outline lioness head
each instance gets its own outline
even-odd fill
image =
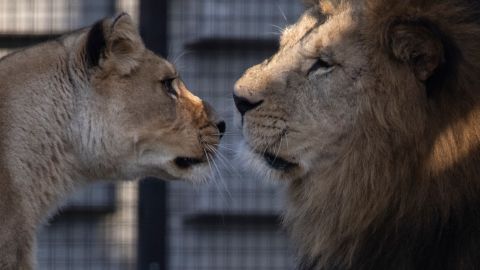
[[[72,62],[81,63],[71,67],[71,73],[77,76],[75,80],[83,90],[78,93],[77,104],[80,109],[75,115],[72,125],[75,134],[79,139],[75,149],[86,168],[107,178],[127,178],[147,176],[154,176],[169,179],[202,179],[208,171],[208,159],[212,158],[221,136],[225,129],[225,123],[219,120],[210,106],[190,92],[180,78],[180,75],[172,64],[145,48],[137,30],[130,17],[125,13],[116,18],[103,20],[83,32],[79,36],[67,37],[65,43],[78,43],[79,49],[72,53]]]
[[[392,1],[384,0],[310,0],[311,6],[296,23],[283,31],[278,52],[270,58],[246,71],[236,84],[234,98],[240,116],[245,143],[240,155],[245,164],[269,178],[286,179],[289,187],[289,200],[285,220],[298,244],[309,269],[457,269],[464,267],[478,268],[479,248],[473,244],[480,240],[479,231],[466,229],[480,226],[479,204],[480,191],[478,166],[480,149],[480,10],[479,1],[461,0]]]

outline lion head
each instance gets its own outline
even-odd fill
[[[297,243],[306,264],[315,269],[475,269],[480,267],[478,243],[480,239],[480,156],[480,23],[478,2],[465,0],[407,1],[366,0],[360,1],[309,1],[311,6],[296,23],[283,31],[278,52],[262,63],[247,70],[235,85],[234,98],[245,139],[240,155],[242,162],[269,178],[283,179],[289,186],[290,203],[285,216],[285,222]]]
[[[135,26],[128,14],[123,14],[114,19],[106,19],[85,30],[80,33],[65,37],[63,43],[77,48],[71,51],[71,63],[70,70],[78,87],[86,89],[75,94],[76,110],[72,123],[73,136],[77,142],[74,150],[85,168],[108,179],[113,178],[123,179],[150,176],[160,177],[166,179],[203,179],[208,173],[208,162],[213,156],[221,136],[225,129],[225,123],[218,118],[211,107],[188,90],[174,66],[145,47]]]

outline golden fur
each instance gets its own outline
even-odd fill
[[[279,52],[263,63],[249,69],[236,85],[235,95],[262,104],[244,115],[243,133],[247,141],[240,155],[245,163],[267,177],[284,179],[289,185],[289,205],[285,217],[285,223],[299,247],[304,268],[317,270],[412,269],[480,269],[480,11],[480,2],[465,0],[423,0],[389,1],[385,0],[339,1],[309,1],[312,6],[296,24],[284,31]],[[281,161],[271,160],[272,153]]]
[[[63,198],[77,187],[93,181],[104,180],[130,179],[151,176],[167,179],[202,179],[209,171],[206,164],[207,155],[212,155],[220,136],[216,117],[208,105],[189,92],[170,63],[146,49],[129,15],[123,14],[113,20],[106,19],[89,28],[81,30],[52,41],[14,53],[1,60],[0,67],[0,270],[33,270],[35,237],[36,229],[56,208]]]

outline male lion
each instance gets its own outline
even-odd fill
[[[143,43],[130,17],[123,13],[113,20],[106,19],[97,23],[91,28],[81,30],[52,41],[6,56],[0,64],[0,270],[27,270],[33,268],[33,251],[36,229],[55,209],[57,204],[78,186],[97,180],[133,179],[152,175],[166,179],[200,179],[208,173],[206,162],[215,149],[226,125],[218,120],[210,107],[188,91],[173,66],[144,47]]]
[[[284,220],[299,246],[304,269],[327,270],[399,270],[480,269],[480,2],[469,0],[409,0],[397,1],[377,0],[335,1],[314,1],[297,23],[284,31],[278,53],[262,63],[249,69],[236,85],[234,99],[243,119],[243,132],[246,142],[241,155],[245,163],[268,177],[284,179],[289,185],[289,206]]]

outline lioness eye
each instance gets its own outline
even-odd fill
[[[167,93],[176,97],[179,95],[173,86],[173,81],[176,79],[172,78],[169,78],[171,79],[166,79],[161,81],[162,84],[164,88]]]
[[[317,59],[317,60],[309,70],[307,74],[309,75],[312,73],[322,69],[323,70],[329,71],[330,70],[334,67],[334,65],[329,63],[324,60],[320,58]]]

